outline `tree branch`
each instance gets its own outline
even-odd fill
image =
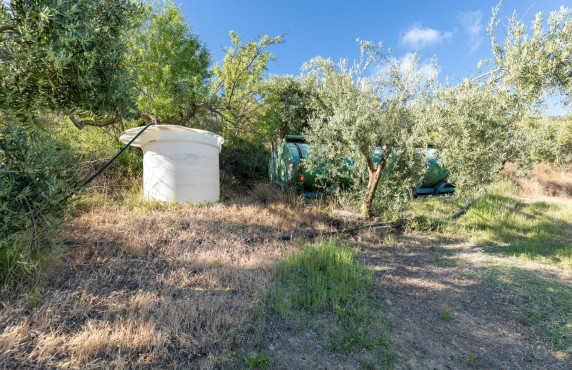
[[[502,67],[497,67],[497,68],[482,74],[470,80],[470,82],[474,82],[484,77],[486,77],[494,74],[503,70],[505,69]]]
[[[77,119],[72,113],[68,111],[67,113],[69,118],[76,127],[81,130],[86,126],[105,127],[113,124],[119,122],[118,117],[112,117],[101,120],[83,119]],[[138,113],[134,115],[134,118],[140,118],[144,119],[152,124],[158,124],[159,122],[153,113]]]
[[[9,30],[14,30],[15,28],[14,26],[8,25],[3,25],[5,26],[0,26],[0,33],[2,33]]]
[[[68,112],[68,116],[72,122],[76,127],[77,128],[81,130],[82,129],[86,126],[90,126],[103,127],[108,126],[116,122],[116,120],[114,117],[101,121],[86,119],[80,120],[75,117],[72,113]]]
[[[160,123],[153,113],[147,112],[144,113],[137,113],[135,116],[135,118],[141,118],[146,120],[151,124],[156,125]]]

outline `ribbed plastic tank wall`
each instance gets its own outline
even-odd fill
[[[143,182],[144,194],[147,199],[151,199],[170,202],[190,202],[197,204],[209,202],[213,203],[218,201],[220,194],[219,169],[219,154],[224,141],[222,137],[211,132],[174,125],[155,125],[146,130],[130,145],[140,147],[143,151]],[[137,127],[126,131],[119,137],[122,142],[127,143],[144,128]]]

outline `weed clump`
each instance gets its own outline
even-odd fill
[[[357,250],[345,245],[338,244],[333,241],[328,241],[306,246],[300,253],[291,255],[282,263],[277,266],[276,279],[271,291],[271,306],[277,312],[283,315],[293,310],[319,311],[331,309],[339,319],[349,323],[353,320],[361,319],[368,306],[368,300],[372,293],[372,274],[361,264],[354,260]]]
[[[260,353],[257,353],[246,356],[244,359],[244,364],[249,368],[267,368],[271,365],[271,361],[270,360],[265,354]]]
[[[326,348],[334,352],[351,355],[358,351],[372,354],[380,365],[388,366],[396,361],[389,346],[391,325],[382,328],[382,324],[386,323],[382,316],[375,315],[372,301],[376,296],[373,281],[372,272],[354,258],[359,250],[331,240],[308,245],[300,252],[292,255],[277,266],[275,280],[271,288],[269,302],[271,310],[283,317],[297,313],[331,313],[336,322],[340,323],[341,330],[329,333],[329,342]],[[359,363],[370,363],[367,359],[361,358]]]
[[[447,321],[449,321],[452,317],[452,315],[448,309],[449,308],[444,308],[439,314],[439,316],[442,320]]]

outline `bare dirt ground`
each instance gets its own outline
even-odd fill
[[[453,240],[443,241],[416,232],[396,237],[391,246],[379,244],[372,235],[354,238],[353,242],[363,247],[358,258],[375,270],[375,275],[382,298],[378,303],[380,309],[393,323],[391,346],[397,361],[390,367],[420,369],[461,369],[468,368],[491,369],[569,369],[572,359],[569,353],[556,350],[531,327],[522,323],[519,319],[522,310],[519,299],[509,292],[496,289],[490,278],[491,267],[497,262],[504,267],[510,266],[544,272],[545,277],[564,284],[572,284],[570,271],[522,260],[486,255],[480,246]],[[326,350],[328,339],[316,328],[330,331],[337,330],[334,323],[325,324],[318,318],[318,322],[296,328],[296,324],[271,324],[267,329],[268,343],[264,348],[277,368],[361,368],[357,359],[360,354],[348,355],[333,354]],[[439,314],[447,309],[452,317],[444,321]]]
[[[464,368],[469,367],[495,369],[507,368],[567,368],[570,364],[564,353],[554,352],[528,327],[519,322],[519,303],[510,292],[496,291],[487,277],[490,266],[485,262],[479,246],[456,242],[443,243],[423,235],[414,234],[400,239],[394,248],[403,248],[396,255],[385,248],[370,246],[364,250],[363,259],[377,270],[380,278],[392,287],[389,291],[386,310],[396,323],[393,346],[400,359],[398,367],[425,368]],[[562,271],[554,271],[554,278],[571,283],[570,276]],[[451,318],[445,321],[439,315],[445,308],[451,312]],[[517,261],[502,261],[506,266]],[[529,268],[539,267],[532,263],[527,263]]]
[[[258,310],[271,281],[274,263],[302,245],[302,240],[246,242],[244,237],[269,237],[301,230],[333,230],[332,221],[325,212],[273,203],[259,202],[254,204],[219,204],[203,208],[94,208],[82,214],[68,227],[64,237],[68,245],[63,261],[49,270],[42,285],[35,290],[4,303],[0,313],[0,368],[238,368],[246,366],[243,358],[249,353],[263,353],[271,362],[270,368],[310,368],[345,369],[365,366],[357,354],[341,354],[328,351],[328,333],[340,328],[326,313],[291,321],[278,320],[271,315],[261,319]],[[441,240],[415,231],[389,238],[368,231],[344,240],[362,247],[358,258],[373,269],[379,296],[373,307],[387,319],[391,332],[390,348],[395,357],[394,368],[451,369],[473,368],[492,369],[570,369],[571,353],[555,350],[543,336],[520,320],[523,308],[519,297],[495,283],[502,268],[514,267],[524,271],[541,271],[544,277],[559,284],[572,285],[570,270],[519,259],[489,254],[483,247],[458,240]],[[440,317],[446,308],[451,318]]]

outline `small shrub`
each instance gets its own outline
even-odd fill
[[[41,262],[57,252],[57,239],[54,232],[67,218],[67,211],[72,199],[72,193],[81,182],[80,169],[81,162],[66,143],[43,131],[26,131],[21,127],[5,124],[0,127],[0,209],[3,221],[0,227],[0,281],[4,293],[8,292],[18,283],[33,275],[41,266]]]
[[[245,365],[250,368],[267,368],[271,365],[271,361],[270,360],[265,354],[261,353],[256,353],[258,354],[252,354],[245,357],[244,360]]]
[[[447,321],[451,319],[452,317],[452,315],[448,309],[449,308],[444,308],[439,314],[439,316],[442,320]]]

